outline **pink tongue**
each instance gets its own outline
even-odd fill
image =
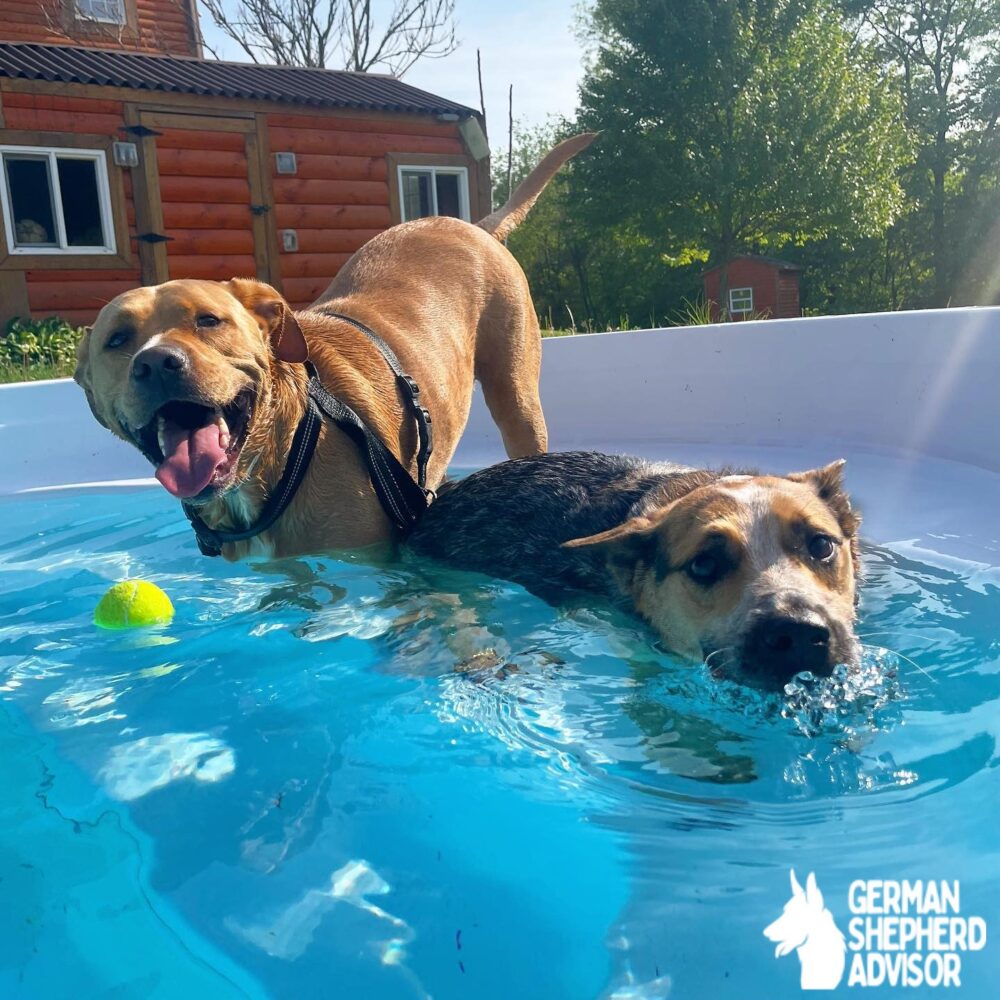
[[[167,421],[164,428],[164,460],[155,471],[156,478],[170,493],[179,498],[187,498],[197,495],[210,483],[217,469],[226,460],[226,454],[219,441],[220,431],[215,423],[193,430],[189,430]]]

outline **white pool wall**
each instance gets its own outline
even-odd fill
[[[796,448],[833,458],[858,451],[950,459],[1000,473],[1000,307],[988,307],[768,321],[554,338],[544,341],[542,396],[553,450],[589,448],[669,457],[672,445],[704,445],[717,453],[719,446]],[[81,390],[68,380],[0,386],[0,495],[70,485],[147,480],[150,467],[135,450],[114,438],[92,418]],[[454,464],[477,467],[503,458],[499,437],[477,390],[469,423]]]

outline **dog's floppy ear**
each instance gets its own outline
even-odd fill
[[[96,401],[91,388],[90,377],[89,344],[92,333],[92,327],[85,327],[83,336],[77,345],[76,352],[77,363],[73,377],[77,384],[83,389],[89,406],[96,420],[105,428],[110,429],[107,423],[100,414],[96,406]]]
[[[593,535],[573,539],[562,543],[562,548],[609,547],[625,542],[638,542],[647,540],[659,522],[646,516],[640,516],[628,520],[612,528]]]
[[[252,279],[235,278],[226,283],[228,290],[250,312],[255,315],[263,330],[268,335],[273,353],[279,360],[295,363],[302,363],[308,359],[308,347],[301,329],[291,308],[279,292],[269,285]]]
[[[622,561],[626,563],[636,559],[652,560],[657,546],[656,530],[660,527],[677,501],[658,508],[647,515],[636,516],[602,532],[593,535],[577,538],[562,543],[562,548],[602,548],[623,558]]]

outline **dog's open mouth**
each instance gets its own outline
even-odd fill
[[[251,390],[244,390],[228,405],[221,409],[193,401],[170,401],[158,409],[152,420],[138,432],[140,448],[156,467],[155,477],[174,496],[184,499],[195,497],[207,489],[216,489],[226,486],[232,478],[250,425],[254,395]]]

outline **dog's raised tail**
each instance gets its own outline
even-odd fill
[[[599,133],[586,132],[565,140],[554,147],[519,185],[505,204],[495,212],[479,221],[476,225],[503,242],[523,220],[551,179],[565,163],[592,143]]]

